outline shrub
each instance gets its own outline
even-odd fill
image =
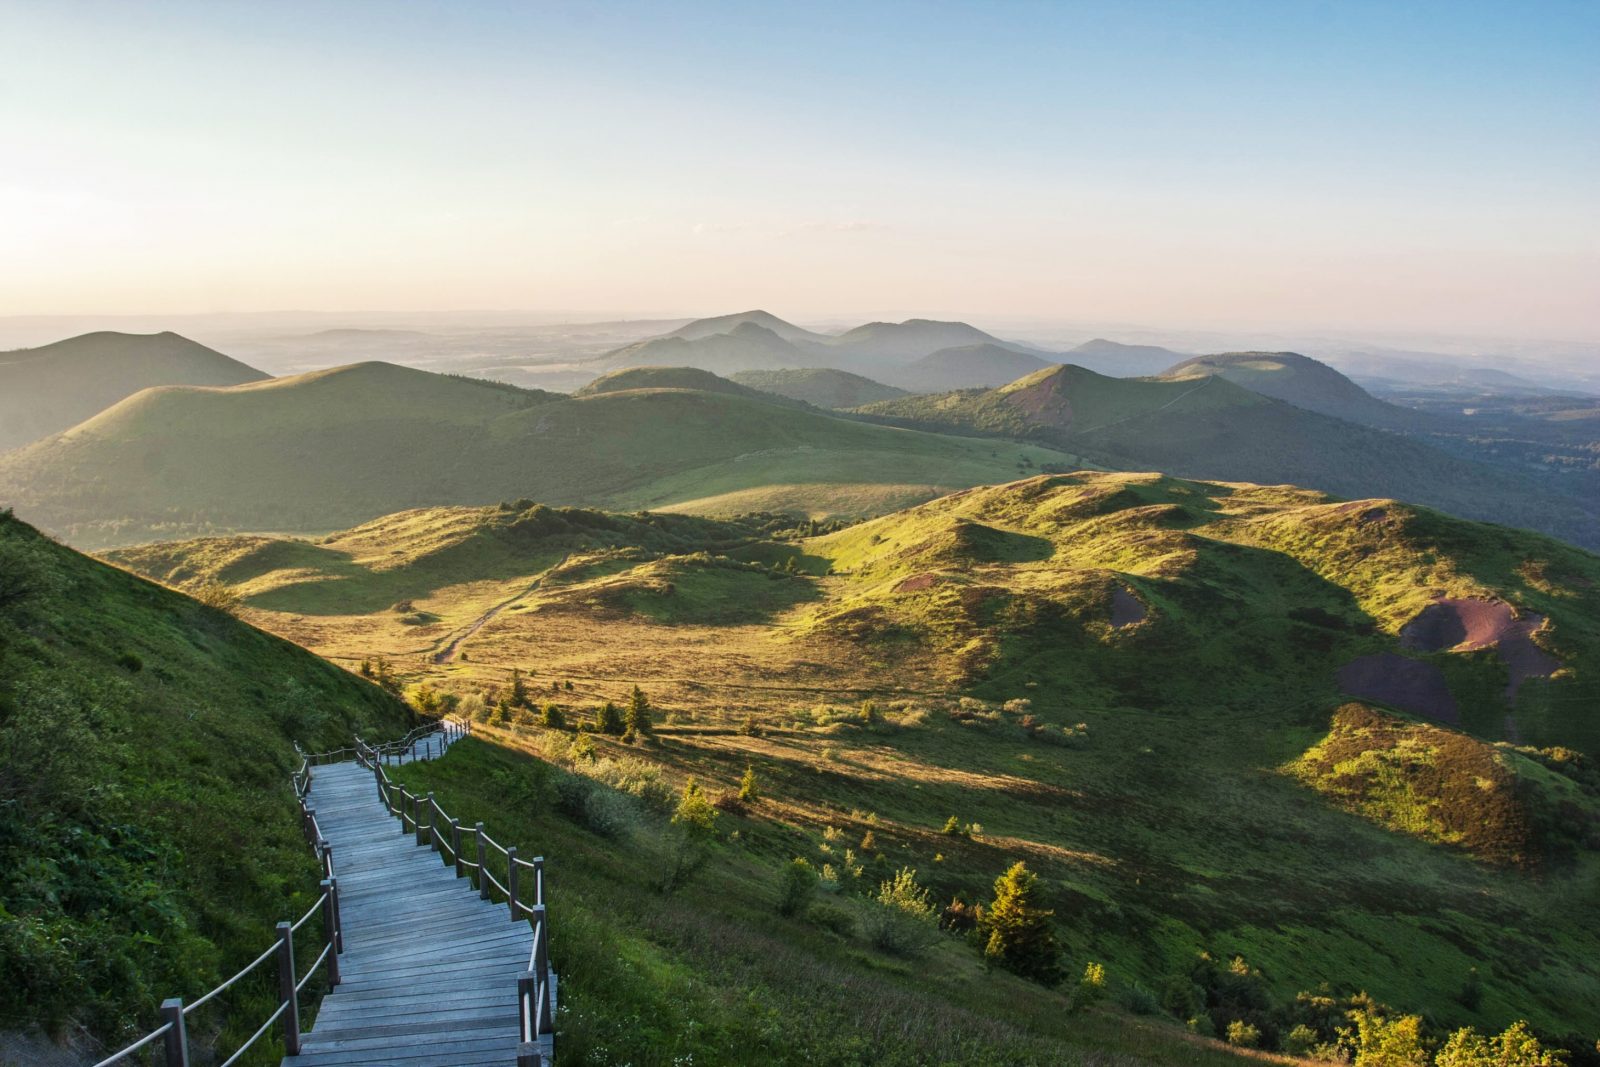
[[[488,704],[480,693],[471,693],[464,697],[460,705],[460,713],[475,722],[482,723],[487,721],[490,709]]]
[[[942,833],[949,836],[961,836],[963,832],[962,827],[956,816],[952,815],[947,820],[942,829]]]
[[[657,842],[657,874],[654,888],[668,896],[688,884],[708,862],[710,853],[706,843],[708,835],[687,824],[680,823],[675,815],[673,825]],[[713,819],[716,812],[707,804],[706,808]]]
[[[917,883],[915,870],[903,867],[891,878],[881,883],[877,891],[869,900],[863,916],[863,929],[870,943],[879,950],[898,955],[915,955],[937,939],[937,914],[929,899],[928,891]]]
[[[741,780],[737,796],[741,802],[752,803],[759,799],[759,793],[757,779],[753,767],[747,767]]]
[[[812,865],[805,858],[796,858],[782,870],[780,877],[777,910],[780,915],[794,917],[806,911],[817,891],[817,875]]]
[[[1309,1056],[1321,1043],[1319,1034],[1309,1026],[1302,1023],[1297,1025],[1282,1039],[1282,1050],[1289,1055],[1301,1057]]]
[[[143,670],[144,664],[142,658],[133,652],[125,652],[117,657],[117,665],[132,673],[137,673]]]
[[[762,736],[763,731],[753,715],[747,715],[740,727],[740,733],[745,736],[757,737]]]
[[[1090,960],[1086,966],[1075,987],[1071,1006],[1074,1011],[1083,1010],[1102,1000],[1105,996],[1107,985],[1107,978],[1104,965]]]
[[[1152,991],[1138,983],[1134,983],[1128,988],[1124,1003],[1128,1010],[1135,1015],[1155,1015],[1161,1010],[1158,999]]]
[[[995,881],[995,899],[984,913],[981,929],[985,935],[984,956],[987,961],[1019,975],[1051,986],[1060,979],[1059,949],[1050,922],[1053,911],[1037,906],[1037,876],[1019,861]]]
[[[625,729],[623,718],[621,712],[614,703],[607,701],[597,710],[596,721],[596,730],[601,733],[615,736],[623,733]]]
[[[1160,997],[1163,1010],[1179,1019],[1186,1019],[1194,1015],[1205,1006],[1205,990],[1184,975],[1173,975],[1166,979],[1162,986]]]
[[[519,707],[531,706],[527,685],[519,668],[513,667],[510,685],[511,690],[509,699],[512,704]]]
[[[1228,1043],[1239,1047],[1254,1048],[1259,1045],[1261,1036],[1258,1028],[1241,1020],[1234,1020],[1227,1026],[1226,1037]]]
[[[848,937],[853,935],[855,930],[855,918],[851,910],[837,903],[827,900],[822,900],[811,904],[806,913],[806,920],[841,936]]]
[[[640,800],[654,808],[664,811],[670,808],[672,793],[665,781],[660,766],[633,756],[598,758],[586,770],[588,776],[614,789]]]
[[[1203,1037],[1212,1038],[1216,1036],[1215,1026],[1210,1016],[1203,1011],[1188,1018],[1186,1022],[1187,1029],[1191,1032]]]
[[[1428,1063],[1428,1057],[1422,1046],[1421,1017],[1416,1015],[1391,1017],[1370,1003],[1349,1013],[1349,1018],[1356,1026],[1355,1067],[1422,1067]]]
[[[542,707],[540,715],[540,725],[549,729],[564,729],[566,724],[563,712],[558,706],[550,702],[546,702]]]
[[[218,580],[212,579],[201,583],[192,591],[193,598],[206,607],[229,614],[237,614],[243,605],[243,599],[232,587]]]
[[[1454,1031],[1439,1052],[1434,1064],[1438,1067],[1562,1067],[1566,1061],[1560,1052],[1544,1049],[1525,1021],[1518,1021],[1496,1037],[1486,1038],[1470,1027]]]
[[[605,788],[591,788],[586,795],[583,803],[582,822],[589,829],[603,836],[614,839],[626,839],[640,824],[639,814],[632,799],[621,793]]]

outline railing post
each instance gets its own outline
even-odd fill
[[[533,859],[535,885],[534,890],[534,899],[537,906],[545,905],[544,890],[544,857],[540,856]]]
[[[160,1007],[160,1016],[162,1023],[171,1027],[164,1036],[165,1067],[189,1067],[189,1048],[184,1017],[182,1012],[183,1002],[181,998],[170,998],[163,1001]]]
[[[338,880],[335,875],[328,879],[331,890],[334,920],[335,940],[335,953],[342,953],[344,949],[343,942],[342,919]]]
[[[423,818],[425,810],[428,817],[428,824],[432,823],[432,814],[431,810],[432,794],[430,793],[425,798],[419,794],[417,801],[416,840],[417,845],[428,844],[428,825],[424,825]]]
[[[537,1043],[527,1042],[519,1044],[517,1055],[516,1067],[543,1067],[542,1056]]]
[[[477,884],[479,891],[480,899],[486,900],[490,899],[489,885],[486,867],[486,851],[484,822],[479,821],[475,825],[477,876]]]
[[[549,979],[547,910],[541,905],[535,905],[531,919],[534,925],[534,972],[538,984],[537,988],[544,995],[534,1009],[535,1035],[547,1032],[553,1027],[553,1020],[547,1020]]]
[[[312,832],[312,827],[315,820],[315,809],[314,805],[306,804],[302,800],[302,826],[303,832],[307,839],[313,843]]]
[[[511,920],[515,923],[519,919],[518,906],[519,870],[517,864],[517,848],[514,846],[507,848],[508,868],[507,888],[508,892],[508,906]]]
[[[522,1061],[521,1048],[537,1041],[538,1027],[536,996],[537,980],[534,972],[526,971],[518,976],[517,985],[518,1017],[519,1025],[519,1067]]]
[[[334,872],[333,859],[333,846],[325,840],[320,842],[320,848],[323,861],[324,877],[329,878],[333,877]]]
[[[461,844],[459,819],[452,817],[450,821],[450,845],[455,867],[455,877],[461,878],[465,872],[464,858],[461,853]]]
[[[408,819],[407,810],[407,802],[409,798],[409,793],[408,788],[404,785],[400,785],[399,819],[402,833],[408,832],[407,823]]]
[[[327,956],[329,986],[337,986],[340,982],[338,951],[338,926],[333,884],[332,879],[325,879],[320,883],[324,894],[323,901],[322,914],[325,937],[330,949]]]
[[[282,1017],[283,1043],[286,1054],[292,1056],[300,1053],[300,1036],[298,997],[295,989],[296,979],[292,926],[288,921],[277,923],[279,988],[280,1004],[288,1005]]]

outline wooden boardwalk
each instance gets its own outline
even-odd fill
[[[516,1064],[519,1038],[517,979],[528,967],[534,939],[527,921],[511,922],[507,907],[485,901],[431,849],[419,846],[379,801],[372,771],[350,762],[317,767],[310,796],[322,832],[332,846],[338,882],[344,950],[339,960],[343,980],[324,999],[299,1055],[284,1058],[283,1067],[347,1067],[369,1065],[461,1067]],[[540,1043],[544,1063],[550,1063],[551,1041],[547,1035]],[[441,749],[441,738],[433,738],[432,750]]]

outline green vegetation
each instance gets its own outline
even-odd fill
[[[1215,374],[1252,391],[1309,410],[1358,424],[1393,430],[1415,429],[1428,421],[1411,411],[1377,399],[1346,376],[1319,361],[1293,352],[1235,352],[1197,357],[1176,363],[1162,374],[1162,378],[1199,380]]]
[[[866,406],[863,415],[898,425],[934,431],[977,433],[1036,442],[1067,451],[1095,465],[1126,470],[1156,470],[1183,477],[1304,486],[1355,498],[1382,496],[1438,507],[1457,515],[1530,527],[1592,549],[1600,546],[1600,504],[1568,489],[1565,483],[1525,471],[1515,472],[1454,456],[1419,440],[1348,422],[1270,398],[1218,375],[1184,379],[1116,379],[1070,365],[1043,370],[997,389],[903,398]]]
[[[230,389],[166,389],[141,393],[96,416],[78,431],[0,456],[0,497],[14,501],[20,513],[82,545],[97,547],[236,529],[324,531],[408,508],[438,505],[477,505],[529,495],[548,503],[631,509],[645,506],[711,514],[788,510],[811,516],[876,514],[968,485],[999,480],[1062,457],[1044,449],[897,430],[741,396],[685,389],[635,389],[573,398],[373,362]]]
[[[227,614],[56,545],[9,515],[0,512],[0,1030],[38,1025],[55,1034],[80,1025],[109,1045],[154,1026],[156,1007],[165,996],[198,997],[269,944],[273,922],[300,914],[315,897],[318,866],[307,848],[286,782],[298,763],[292,741],[314,750],[345,744],[355,729],[376,737],[408,726],[408,710],[383,691]],[[264,987],[245,986],[218,1011],[194,1019],[193,1033],[231,1049],[256,1028],[272,1000]]]
[[[1304,490],[1191,482],[1151,475],[1076,473],[966,491],[896,514],[830,530],[638,517],[609,545],[534,552],[547,576],[440,585],[414,604],[464,627],[491,605],[511,602],[457,644],[471,662],[411,654],[391,606],[414,591],[391,588],[370,616],[312,614],[292,595],[267,610],[245,585],[249,616],[352,663],[378,655],[463,696],[463,708],[501,692],[517,667],[539,688],[572,682],[571,706],[592,708],[648,690],[655,735],[635,745],[513,721],[481,731],[480,741],[537,751],[571,777],[554,783],[565,831],[542,822],[528,832],[604,836],[643,895],[626,922],[708,896],[781,943],[830,944],[845,975],[892,975],[907,994],[966,1002],[976,986],[1092,1026],[1107,1013],[1135,1012],[1165,1040],[1226,1039],[1234,1021],[1256,1029],[1261,1050],[1333,1043],[1360,995],[1427,1019],[1431,1041],[1465,1025],[1495,1033],[1524,1018],[1546,1044],[1577,1049],[1600,1024],[1600,932],[1592,918],[1600,862],[1589,834],[1597,787],[1585,753],[1598,747],[1591,709],[1600,695],[1600,559],[1557,542],[1389,501],[1338,502]],[[1507,696],[1507,665],[1500,646],[1412,648],[1400,635],[1441,597],[1501,604],[1539,622],[1530,640],[1559,667]],[[1035,877],[1028,906],[1045,912],[1066,982],[1049,987],[983,964],[992,885],[1019,862]],[[1382,654],[1433,668],[1459,707],[1458,720],[1423,722],[1404,713],[1404,691],[1353,716],[1337,676],[1352,660]],[[874,894],[904,869],[940,904],[948,935],[908,958],[874,947]],[[786,870],[798,856],[817,870],[816,896],[787,918],[776,913]],[[655,926],[630,928],[696,977],[710,964]],[[691,779],[716,828],[701,836],[670,820]],[[259,574],[260,588],[290,588],[294,566]],[[1104,969],[1097,995],[1072,986],[1092,962]],[[623,541],[692,521],[648,550]],[[506,773],[536,777],[541,764],[507,757]],[[747,770],[760,782],[757,804],[737,799]],[[732,526],[744,534],[697,550],[694,531],[722,538]],[[743,971],[709,989],[749,988]],[[482,792],[485,805],[515,793],[506,785]],[[1060,1032],[1028,1020],[1034,1036]]]
[[[733,375],[731,380],[750,388],[777,395],[825,409],[842,410],[903,396],[905,391],[847,371],[821,367],[742,371]]]

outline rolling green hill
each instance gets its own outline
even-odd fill
[[[1415,412],[1381,401],[1332,367],[1294,352],[1236,352],[1196,357],[1174,364],[1160,375],[1172,379],[1196,379],[1216,374],[1255,392],[1284,401],[1301,408],[1362,425],[1393,430],[1418,429],[1429,420]]]
[[[605,374],[573,392],[573,396],[582,397],[640,389],[682,389],[719,393],[788,406],[800,406],[791,398],[734,381],[695,367],[631,367]]]
[[[405,508],[442,504],[483,504],[526,496],[554,503],[726,513],[785,509],[813,515],[879,513],[959,487],[1013,477],[1018,471],[1068,461],[1051,450],[898,430],[739,396],[680,389],[638,389],[571,398],[373,362],[230,389],[167,388],[142,392],[72,430],[0,457],[0,499],[77,544],[97,546],[236,529],[325,531]]]
[[[298,915],[314,900],[319,868],[304,842],[286,780],[297,764],[293,740],[314,751],[346,744],[353,730],[383,736],[409,725],[408,709],[379,688],[219,610],[73,552],[0,512],[0,972],[0,1031],[39,1026],[52,1033],[79,1024],[109,1044],[152,1026],[160,999],[178,994],[192,1001],[270,944],[273,922]],[[238,1020],[209,1011],[190,1020],[191,1032],[206,1042],[222,1031],[231,1049],[260,1022],[253,1008]]]
[[[905,395],[905,391],[850,372],[828,368],[794,368],[778,370],[740,372],[732,376],[734,381],[758,390],[787,397],[825,409],[844,410]]]
[[[723,375],[745,370],[796,367],[816,362],[816,357],[763,326],[746,320],[726,332],[684,337],[670,334],[624,347],[602,357],[601,365],[612,368],[648,366],[675,366],[692,367]]]
[[[1250,1021],[1273,1049],[1299,1024],[1332,1042],[1357,991],[1443,1026],[1502,1028],[1520,1017],[1573,1048],[1600,1028],[1600,929],[1589,906],[1600,877],[1600,734],[1588,712],[1600,698],[1600,558],[1554,541],[1387,500],[1341,502],[1308,490],[1185,481],[1151,474],[1074,473],[973,489],[816,536],[768,524],[526,508],[432,510],[393,516],[317,543],[235,538],[127,550],[118,561],[170,580],[233,582],[260,621],[343,663],[385,654],[419,680],[494,704],[517,667],[536,704],[556,703],[568,725],[548,730],[517,710],[442,763],[408,772],[470,818],[504,819],[564,865],[571,1040],[643,1063],[662,1052],[614,1014],[659,1018],[671,1049],[692,1016],[697,1062],[732,1064],[771,1034],[774,1063],[840,1057],[837,998],[814,995],[819,981],[873,1007],[875,1023],[855,1052],[863,1062],[1072,1063],[1113,1050],[1153,1063],[1200,1063],[1220,1050],[1182,1037],[1183,1020]],[[1072,976],[1103,962],[1113,1003],[1150,1014],[1068,1014],[1063,994],[982,969],[977,950],[955,935],[900,956],[874,943],[869,896],[898,869],[913,869],[934,900],[988,901],[993,878],[1019,859],[1036,871]],[[748,767],[760,785],[756,802],[726,805],[706,868],[686,891],[658,893],[672,799],[691,775],[714,796],[731,797]],[[640,684],[657,710],[654,736],[636,744],[570,727]],[[781,870],[798,855],[828,876],[814,913],[775,914]],[[1410,712],[1418,670],[1452,699],[1450,717]],[[948,1043],[977,1024],[966,1013],[1000,1026],[972,1048]],[[1350,664],[1370,663],[1364,699],[1346,688]],[[962,1018],[952,1030],[916,1020]]]
[[[1215,374],[1195,379],[1116,379],[1070,365],[1043,370],[998,389],[899,399],[866,406],[861,413],[899,425],[951,432],[977,432],[1050,444],[1107,467],[1130,470],[1158,470],[1179,476],[1306,486],[1351,497],[1389,496],[1438,507],[1459,515],[1536,529],[1587,547],[1600,546],[1600,504],[1520,474],[1451,455],[1424,442],[1326,416],[1269,398]]]
[[[938,350],[895,369],[888,375],[895,384],[917,393],[932,393],[976,387],[996,387],[1054,365],[1037,356],[993,343],[982,343]]]
[[[0,352],[0,452],[69,428],[144,388],[168,385],[229,386],[265,379],[267,375],[211,349],[173,333],[141,335],[99,331],[36,348]]]

